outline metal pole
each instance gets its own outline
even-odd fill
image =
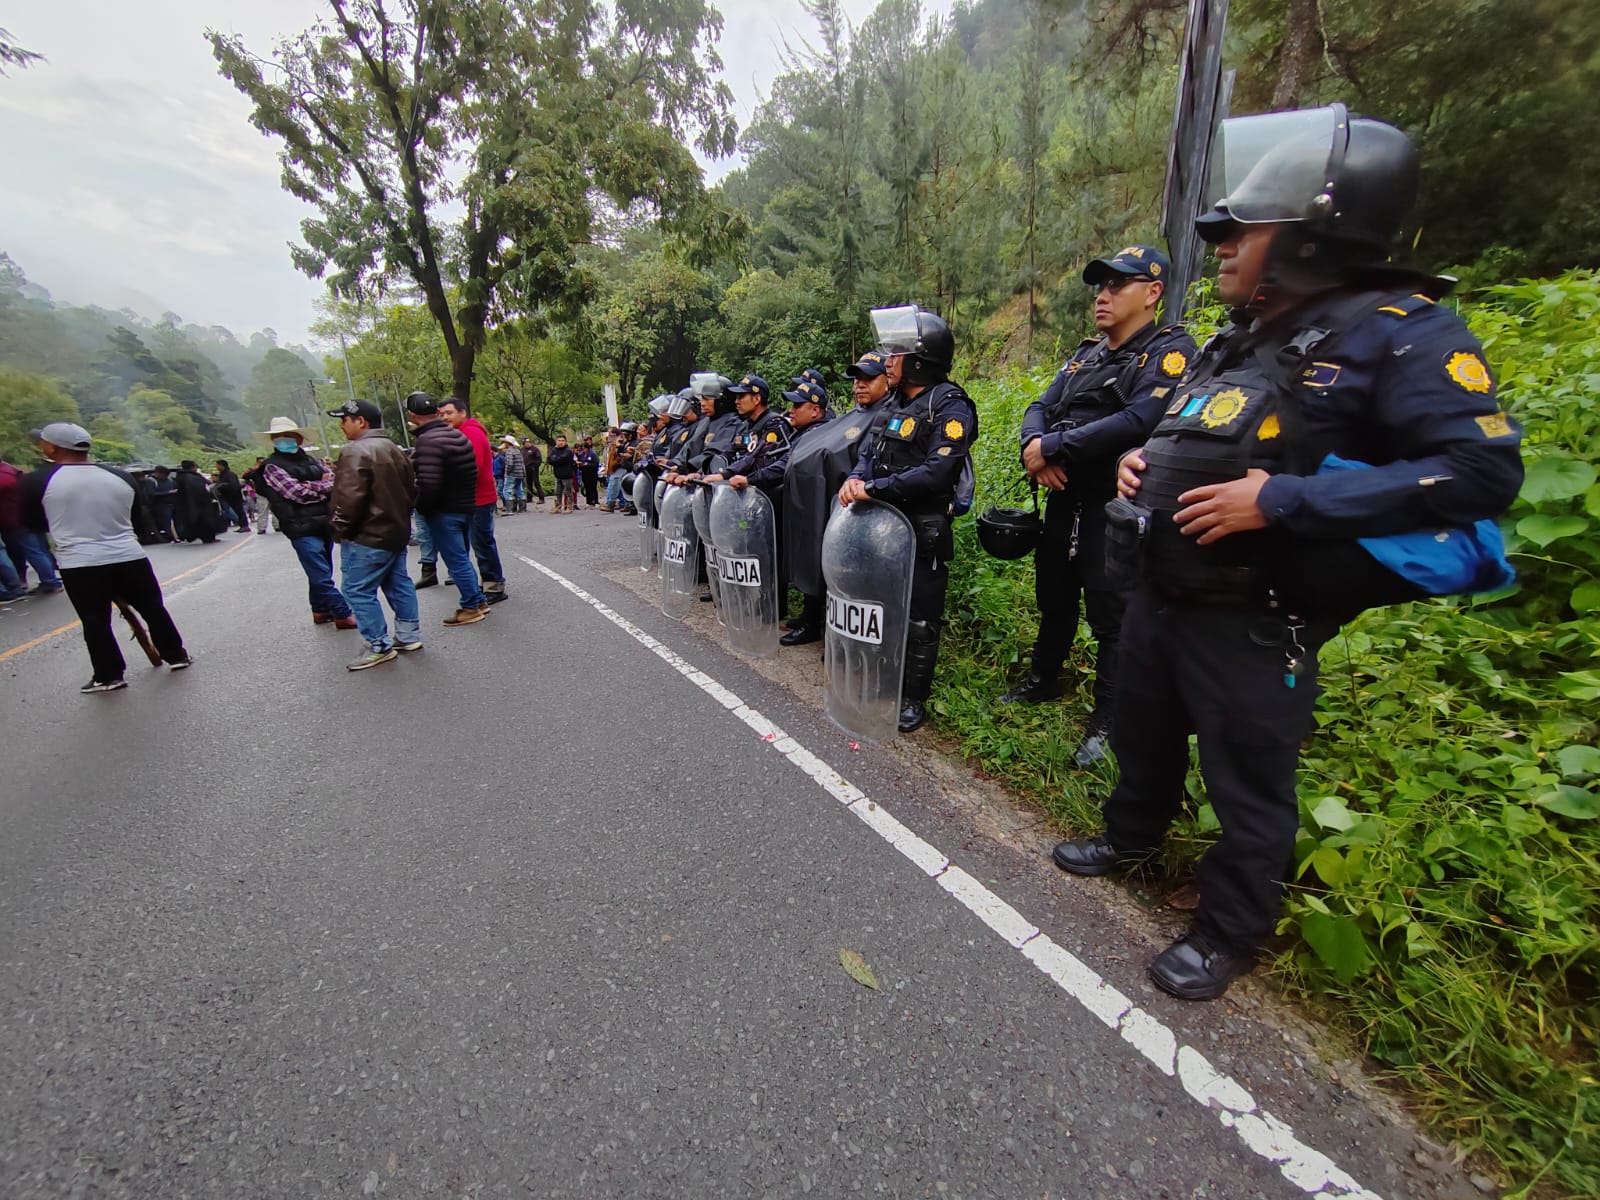
[[[347,380],[347,385],[350,399],[356,399],[348,358],[345,337],[341,330],[339,337],[341,348],[341,355]]]
[[[397,417],[404,447],[409,448],[411,444],[409,441],[408,424],[396,381],[392,381],[395,397]]]
[[[316,416],[323,455],[326,458],[331,452],[331,448],[328,438],[322,410],[316,397],[314,380],[308,379],[308,393]]]

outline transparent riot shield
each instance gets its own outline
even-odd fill
[[[660,516],[660,531],[662,539],[662,588],[661,609],[667,617],[678,620],[685,619],[696,594],[699,540],[693,517],[693,499],[691,489],[679,486],[669,486],[662,501]]]
[[[769,499],[756,488],[717,487],[711,502],[709,516],[713,543],[716,548],[725,624],[731,649],[743,656],[758,658],[775,656],[779,646],[776,514]]]
[[[693,488],[691,494],[692,518],[705,559],[708,584],[719,623],[723,622],[723,600],[721,595],[717,564],[717,553],[711,537],[710,526],[710,508],[714,485],[701,485]]]
[[[654,531],[651,518],[654,487],[654,481],[646,472],[640,471],[634,479],[633,502],[638,511],[640,543],[640,569],[648,573],[654,566],[656,548]]]
[[[899,510],[880,501],[863,500],[846,507],[836,506],[825,530],[822,548],[822,570],[827,586],[825,648],[825,710],[830,719],[853,737],[881,743],[897,737],[916,540],[911,522]]]
[[[652,508],[655,531],[655,553],[658,565],[661,561],[663,550],[663,537],[660,527],[660,521],[661,507],[669,485],[663,480],[658,479],[655,484],[652,500]]]

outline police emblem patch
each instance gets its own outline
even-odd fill
[[[1491,414],[1481,415],[1474,418],[1475,422],[1481,429],[1485,437],[1493,438],[1510,436],[1514,432],[1505,414],[1501,412],[1496,412]]]
[[[1181,351],[1173,350],[1164,355],[1161,361],[1161,368],[1166,375],[1174,378],[1182,375],[1187,365],[1186,357]]]
[[[1162,270],[1160,263],[1151,262],[1148,268],[1150,275],[1154,278],[1159,278]]]
[[[853,441],[860,437],[862,430],[858,427],[852,426],[846,429],[844,434],[846,441]]]
[[[1328,387],[1335,383],[1343,370],[1339,364],[1323,362],[1314,362],[1302,372],[1302,382],[1304,386],[1313,387]]]
[[[898,427],[892,429],[900,438],[907,439],[911,437],[916,427],[916,419],[912,417],[903,417],[896,423]]]
[[[1257,430],[1257,440],[1262,441],[1272,440],[1278,437],[1281,431],[1278,415],[1274,413],[1268,415]]]
[[[1470,352],[1455,352],[1449,355],[1445,363],[1446,373],[1457,385],[1470,392],[1486,394],[1491,390],[1492,382],[1486,365],[1478,355]]]
[[[946,438],[955,441],[961,440],[964,436],[965,431],[962,422],[955,419],[951,419],[945,424],[943,432]]]
[[[766,443],[774,443],[778,441],[779,437],[776,431],[769,431],[765,436]]]
[[[1225,426],[1238,418],[1247,405],[1248,397],[1240,388],[1230,388],[1216,394],[1208,400],[1198,416],[1202,424],[1213,429]]]
[[[952,448],[949,446],[941,446],[936,452],[938,456],[949,456],[952,452]]]

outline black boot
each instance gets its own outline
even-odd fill
[[[421,563],[421,576],[414,586],[419,590],[424,588],[437,586],[439,582],[437,571],[437,564]]]
[[[1097,706],[1091,713],[1085,727],[1083,739],[1074,751],[1074,760],[1077,765],[1085,767],[1092,766],[1104,761],[1108,754],[1111,719],[1108,711]]]
[[[902,705],[898,726],[900,732],[909,733],[921,727],[927,721],[926,702],[930,693],[937,661],[940,639],[940,626],[932,622],[912,620],[909,627],[902,687]]]
[[[1028,674],[999,698],[999,702],[1003,704],[1024,703],[1028,704],[1039,703],[1059,698],[1061,694],[1058,671],[1046,674],[1031,670]]]

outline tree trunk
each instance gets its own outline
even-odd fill
[[[1299,106],[1302,94],[1312,82],[1317,65],[1326,49],[1317,0],[1289,0],[1284,37],[1279,47],[1279,75],[1270,103],[1272,110],[1292,109]]]
[[[458,341],[451,350],[452,378],[451,396],[461,400],[470,403],[476,351],[470,344]]]

